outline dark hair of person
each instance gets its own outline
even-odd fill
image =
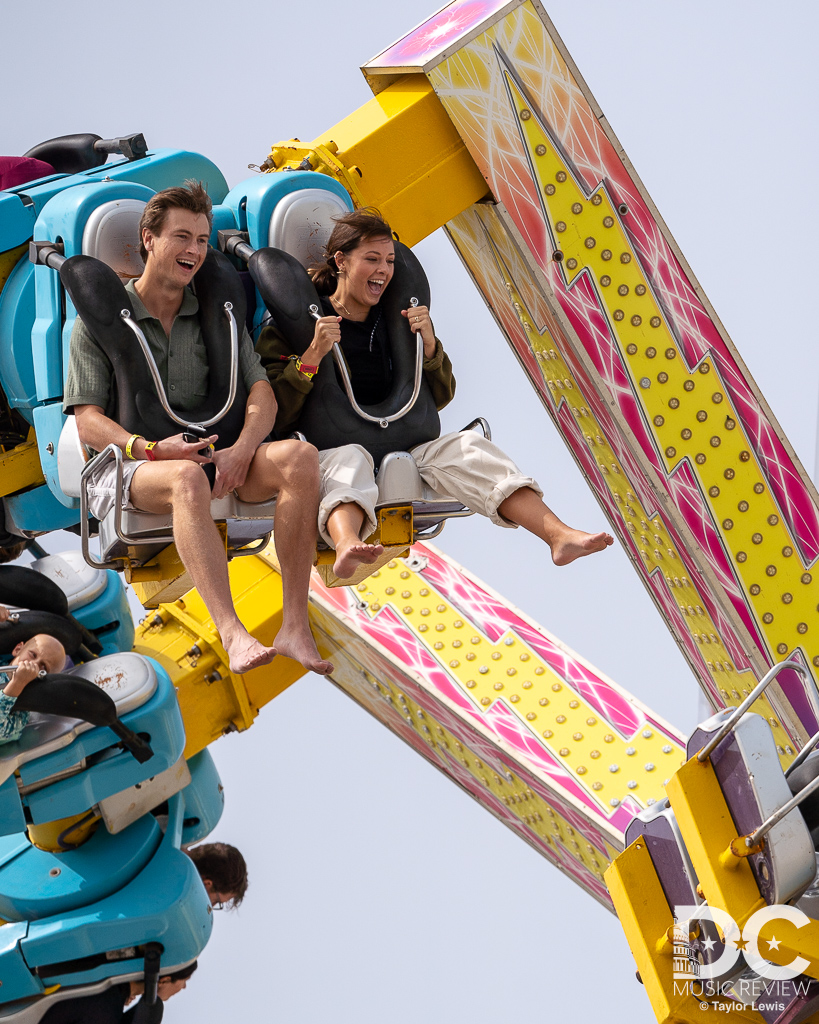
[[[231,909],[240,906],[248,887],[248,875],[246,863],[241,853],[233,846],[223,843],[205,843],[186,851],[193,861],[202,880],[209,879],[217,892],[233,894],[228,904]]]
[[[334,219],[335,226],[327,243],[325,261],[310,267],[310,275],[319,294],[331,295],[336,290],[338,279],[338,270],[334,254],[340,252],[346,254],[357,248],[361,243],[371,239],[385,239],[392,240],[392,230],[376,208],[362,208]]]
[[[189,979],[198,968],[198,961],[194,960],[192,963],[171,973],[165,973],[160,970],[160,978],[168,978],[171,982],[175,982]]]
[[[169,210],[174,208],[187,210],[195,214],[203,214],[207,217],[209,228],[212,227],[212,203],[202,182],[189,179],[181,186],[171,187],[156,193],[148,202],[142,214],[139,224],[140,252],[143,262],[147,261],[148,254],[142,239],[142,230],[147,229],[154,235],[161,234]]]
[[[26,548],[28,543],[25,539],[19,542],[5,547],[0,547],[0,564],[14,561],[22,555]]]

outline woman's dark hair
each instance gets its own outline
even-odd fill
[[[198,961],[195,960],[190,964],[178,970],[168,974],[160,971],[161,978],[168,978],[171,982],[175,982],[189,979],[198,967]]]
[[[240,905],[248,887],[248,875],[246,863],[241,853],[233,846],[223,843],[206,843],[187,850],[188,856],[192,859],[201,878],[210,880],[216,892],[233,894],[228,904],[231,909]]]
[[[335,259],[336,252],[348,253],[354,250],[364,241],[375,238],[384,238],[392,240],[392,230],[376,208],[363,208],[334,219],[335,226],[327,243],[325,261],[310,267],[310,275],[319,294],[331,294],[337,289],[338,271]]]

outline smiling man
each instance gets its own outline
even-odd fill
[[[81,441],[98,452],[112,442],[124,452],[123,493],[115,495],[113,461],[98,469],[89,479],[89,508],[101,520],[118,499],[124,508],[160,514],[172,513],[174,538],[180,556],[211,615],[229,657],[231,672],[242,673],[267,663],[279,652],[321,675],[333,670],[319,655],[307,620],[307,596],[316,538],[315,518],[318,505],[318,462],[316,449],[300,441],[266,442],[276,417],[276,401],[246,329],[240,344],[240,373],[246,395],[243,427],[235,442],[210,453],[200,440],[188,444],[183,433],[153,439],[130,433],[118,420],[118,397],[113,368],[100,343],[78,318],[72,334],[64,403],[65,412],[74,412]],[[199,302],[190,287],[207,254],[212,220],[210,199],[200,182],[187,182],[185,187],[169,188],[151,197],[140,220],[141,254],[146,267],[142,276],[125,285],[135,318],[146,337],[171,407],[180,414],[199,405],[208,393],[208,359],[199,319]],[[284,587],[283,623],[272,648],[266,647],[246,632],[233,607],[223,543],[210,514],[210,501],[231,491],[246,502],[262,502],[276,496],[276,540]],[[201,467],[212,461],[215,468],[214,491]],[[218,433],[207,439],[215,445]]]

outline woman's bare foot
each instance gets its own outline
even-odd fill
[[[334,574],[340,579],[350,578],[361,564],[373,564],[384,551],[382,544],[370,545],[356,539],[350,543],[337,545],[336,552],[336,558],[333,569]]]
[[[565,533],[551,545],[552,559],[555,565],[560,566],[566,565],[581,557],[600,551],[613,544],[613,537],[605,532],[590,534],[579,530],[567,529]]]
[[[245,631],[239,632],[237,632],[228,638],[222,638],[223,645],[229,658],[229,665],[231,673],[242,674],[271,662],[277,653],[276,649],[266,647]]]
[[[275,649],[278,654],[296,661],[307,669],[325,676],[334,670],[334,666],[329,662],[321,658],[308,626],[303,632],[294,630],[281,629],[275,640]]]

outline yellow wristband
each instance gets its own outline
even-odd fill
[[[142,435],[132,434],[128,441],[125,448],[125,455],[128,460],[135,460],[136,458],[133,452],[133,444],[139,439],[144,439]]]
[[[296,358],[296,365],[297,371],[307,378],[312,379],[318,371],[318,366],[312,366],[307,364],[303,364],[300,358]]]

